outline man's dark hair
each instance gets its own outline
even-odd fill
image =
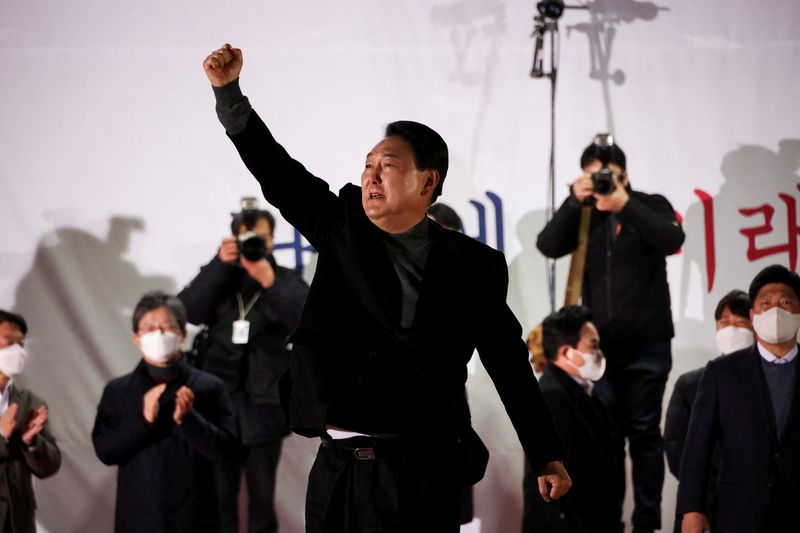
[[[624,172],[626,169],[626,157],[623,151],[617,145],[605,146],[601,146],[593,143],[586,148],[581,156],[580,163],[582,169],[595,160],[599,160],[603,166],[607,166],[610,162],[618,165]]]
[[[560,347],[564,345],[575,347],[580,339],[582,326],[593,319],[593,315],[588,308],[578,305],[564,307],[546,317],[542,324],[543,332],[543,348],[546,359],[552,361],[556,359]]]
[[[20,330],[23,336],[27,334],[28,328],[26,322],[23,317],[19,314],[0,309],[0,323],[8,322],[13,324],[17,326]]]
[[[270,232],[274,234],[275,226],[275,218],[268,210],[257,210],[254,218],[252,218],[252,224],[256,223],[260,219],[266,219],[270,227]],[[245,222],[245,215],[241,212],[236,213],[231,213],[232,218],[231,223],[231,231],[232,235],[238,235],[241,227]]]
[[[438,171],[440,179],[438,184],[432,195],[431,204],[442,194],[443,184],[447,173],[449,161],[448,156],[448,148],[442,137],[435,131],[426,125],[411,121],[396,121],[387,125],[385,131],[385,137],[398,136],[404,139],[411,146],[414,156],[415,166],[420,170],[434,170]]]
[[[437,202],[429,207],[427,211],[428,215],[435,219],[439,224],[446,228],[458,231],[463,232],[463,227],[462,220],[453,208],[445,204]]]
[[[750,299],[754,304],[759,292],[763,286],[772,283],[778,283],[786,285],[794,292],[796,297],[800,299],[800,275],[791,271],[784,266],[775,264],[767,267],[762,270],[756,275],[752,281],[748,291]]]
[[[151,291],[142,296],[134,309],[133,318],[133,332],[137,333],[139,328],[139,324],[143,316],[150,311],[163,307],[167,309],[177,323],[181,331],[185,330],[187,321],[187,314],[184,304],[175,296],[169,295],[161,291]]]
[[[719,321],[726,306],[735,315],[748,319],[750,319],[749,313],[752,307],[752,301],[744,291],[738,289],[734,289],[728,293],[718,302],[714,315],[715,320]]]

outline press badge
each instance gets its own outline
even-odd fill
[[[250,323],[246,320],[241,319],[233,322],[232,335],[232,344],[247,344],[249,339],[249,329]]]

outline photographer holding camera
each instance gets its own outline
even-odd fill
[[[274,218],[268,211],[258,210],[256,198],[242,198],[242,212],[232,214],[231,235],[223,240],[217,254],[179,295],[187,310],[189,322],[208,325],[207,334],[197,342],[197,366],[221,378],[233,400],[243,454],[238,460],[214,465],[223,532],[238,533],[238,498],[241,476],[244,470],[248,494],[248,532],[277,532],[274,498],[275,476],[282,440],[289,432],[279,401],[278,380],[288,367],[287,336],[295,329],[308,289],[298,272],[278,266],[272,256]]]
[[[674,335],[666,270],[666,257],[676,252],[684,242],[684,233],[669,202],[662,196],[632,190],[628,178],[625,155],[608,134],[600,134],[582,154],[580,163],[584,173],[570,186],[570,194],[538,236],[537,247],[546,257],[557,258],[572,252],[577,246],[582,205],[593,205],[589,233],[582,293],[582,303],[591,309],[602,340],[602,349],[607,359],[606,376],[614,394],[621,426],[628,441],[633,468],[634,500],[635,506],[632,519],[634,532],[652,531],[661,527],[660,504],[664,473],[663,441],[659,425],[664,391],[671,364],[671,339]]]

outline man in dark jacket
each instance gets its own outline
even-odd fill
[[[582,306],[567,306],[547,317],[543,322],[543,346],[545,357],[549,361],[539,381],[542,393],[551,411],[565,450],[565,465],[574,483],[572,491],[559,501],[545,503],[531,487],[529,477],[532,473],[526,464],[526,480],[524,484],[524,504],[523,533],[557,532],[622,533],[622,508],[625,484],[624,458],[621,435],[616,428],[608,406],[593,393],[594,383],[602,378],[606,365],[603,355],[599,348],[600,339],[590,311]]]
[[[748,294],[753,304],[750,314],[757,341],[755,345],[712,360],[705,368],[694,403],[680,469],[681,479],[678,492],[677,512],[683,516],[682,529],[683,533],[698,533],[710,529],[716,533],[783,533],[796,532],[800,523],[800,484],[800,374],[797,370],[798,352],[797,334],[800,327],[800,276],[781,265],[772,265],[759,272],[751,282]],[[710,517],[706,513],[711,460],[718,442],[721,456],[715,505]]]
[[[37,507],[32,484],[32,476],[43,478],[52,476],[60,469],[61,455],[55,439],[49,431],[49,410],[44,401],[31,391],[15,382],[14,378],[23,371],[26,355],[24,348],[28,325],[21,315],[0,309],[0,437],[0,521],[0,531],[18,533],[36,533],[35,511]]]
[[[688,429],[692,408],[705,366],[682,374],[676,382],[668,404],[664,432],[664,445],[669,471],[680,480],[680,465]],[[725,295],[718,303],[715,312],[717,348],[720,354],[725,355],[752,346],[754,342],[750,313],[752,305],[746,292],[739,290],[733,290]],[[719,450],[715,447],[709,471],[709,484],[707,496],[706,514],[710,516],[716,491],[717,477],[719,466]],[[675,525],[676,533],[680,531],[681,520],[678,515]]]
[[[211,464],[237,452],[233,412],[223,384],[218,378],[188,365],[181,356],[181,342],[185,336],[186,314],[182,303],[177,298],[158,292],[145,294],[135,308],[133,318],[133,340],[144,356],[133,372],[113,380],[105,387],[98,409],[92,436],[97,457],[106,465],[119,465],[115,522],[115,532],[187,533],[220,531],[219,514]]]
[[[425,217],[426,210],[440,193],[447,169],[447,146],[434,130],[416,122],[404,121],[389,124],[385,137],[367,155],[360,187],[346,184],[336,196],[325,182],[309,173],[281,147],[238,89],[238,76],[242,66],[242,52],[227,45],[208,56],[203,65],[216,93],[218,114],[248,168],[258,180],[268,201],[320,251],[317,268],[293,343],[286,402],[293,431],[323,439],[310,475],[306,504],[307,531],[456,532],[459,528],[461,482],[473,483],[482,476],[488,457],[471,428],[465,393],[466,365],[476,347],[499,393],[527,455],[538,474],[539,490],[546,499],[558,499],[571,485],[563,465],[560,441],[529,366],[519,324],[506,306],[507,266],[503,255],[462,234],[445,229]]]
[[[257,209],[251,198],[245,198],[242,212],[234,214],[231,226],[232,236],[224,239],[216,255],[178,296],[186,306],[189,323],[208,325],[207,339],[200,343],[197,366],[223,379],[233,401],[242,448],[242,457],[214,464],[224,533],[238,533],[238,497],[242,471],[245,475],[248,497],[248,530],[252,533],[269,533],[277,531],[277,516],[274,508],[275,478],[282,440],[289,431],[279,403],[278,380],[288,367],[287,338],[296,326],[307,292],[307,286],[297,272],[278,266],[271,254],[275,219],[269,212]]]
[[[608,363],[607,377],[615,395],[622,427],[629,442],[632,462],[635,506],[632,519],[635,532],[652,531],[661,527],[660,503],[664,472],[664,460],[660,423],[663,395],[671,363],[671,339],[674,335],[665,258],[679,249],[685,237],[670,203],[662,196],[646,194],[631,189],[626,170],[626,156],[618,146],[602,141],[608,136],[598,136],[598,140],[583,152],[580,163],[584,173],[571,185],[570,194],[538,236],[537,247],[546,257],[557,258],[572,252],[577,247],[581,209],[586,202],[593,202],[582,297],[582,303],[592,310]],[[595,182],[606,187],[602,194],[595,191]]]

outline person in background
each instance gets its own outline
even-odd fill
[[[279,528],[274,503],[276,473],[283,439],[289,432],[279,401],[278,381],[289,366],[288,336],[295,328],[307,294],[307,286],[298,272],[277,265],[272,254],[275,220],[270,212],[258,209],[255,197],[242,199],[242,211],[232,214],[231,235],[223,240],[215,256],[177,296],[186,306],[189,323],[207,325],[209,329],[205,341],[198,348],[197,366],[223,380],[234,405],[242,456],[214,464],[223,529],[223,533],[239,533],[238,505],[242,474],[244,473],[248,495],[247,528],[250,533],[274,533]]]
[[[671,340],[674,334],[666,266],[666,258],[680,249],[685,236],[672,206],[664,196],[633,190],[626,167],[626,155],[608,134],[599,134],[581,155],[580,164],[583,173],[571,185],[569,195],[537,237],[537,247],[546,257],[557,258],[572,252],[577,247],[582,206],[592,205],[581,302],[592,311],[608,364],[605,380],[613,391],[619,423],[628,442],[632,468],[634,510],[632,520],[634,533],[651,532],[661,528],[661,501],[664,473],[664,453],[660,426],[664,391],[672,363]]]
[[[535,491],[530,490],[533,473],[527,462],[524,484],[524,498],[523,533],[556,532],[622,533],[622,508],[625,486],[624,455],[622,449],[622,438],[608,405],[594,394],[594,384],[601,379],[606,368],[606,361],[600,348],[600,337],[592,319],[592,313],[584,306],[566,306],[543,320],[543,349],[548,362],[539,381],[542,393],[551,411],[565,450],[565,466],[574,481],[573,489],[561,500],[545,503]]]
[[[781,265],[772,265],[759,272],[750,284],[748,295],[753,305],[750,316],[757,341],[755,345],[717,358],[708,363],[703,373],[694,403],[680,468],[677,511],[682,517],[682,532],[697,533],[707,529],[728,533],[796,533],[800,518],[800,485],[800,389],[798,385],[797,356],[798,352],[797,335],[800,324],[800,276]],[[713,453],[717,446],[720,452],[717,492],[711,516],[706,515]]]
[[[26,357],[24,346],[28,328],[23,316],[0,309],[0,436],[0,507],[0,531],[19,533],[36,533],[35,511],[37,506],[32,485],[32,475],[42,479],[55,475],[61,466],[61,455],[55,439],[49,431],[49,411],[45,402],[33,392],[15,382],[15,377],[22,373]]]
[[[446,228],[463,233],[464,230],[462,220],[455,210],[448,205],[440,202],[436,202],[427,209],[427,216],[441,225]]]
[[[697,369],[682,374],[675,383],[668,405],[664,431],[664,446],[669,470],[680,481],[680,464],[691,414],[692,407],[705,366]],[[718,302],[714,315],[716,323],[716,341],[718,352],[723,355],[752,346],[755,341],[750,316],[752,305],[747,293],[737,289],[729,292]],[[712,508],[719,465],[719,450],[715,448],[710,466],[708,502],[706,508],[709,513]],[[675,524],[676,531],[680,531],[680,517]]]
[[[188,365],[181,353],[181,344],[186,334],[186,311],[179,298],[155,291],[144,295],[136,305],[133,315],[133,340],[143,356],[132,372],[113,380],[105,387],[97,411],[92,437],[96,455],[105,465],[118,465],[115,528],[116,533],[220,532],[219,513],[211,465],[237,453],[233,411],[223,383],[216,377]]]

